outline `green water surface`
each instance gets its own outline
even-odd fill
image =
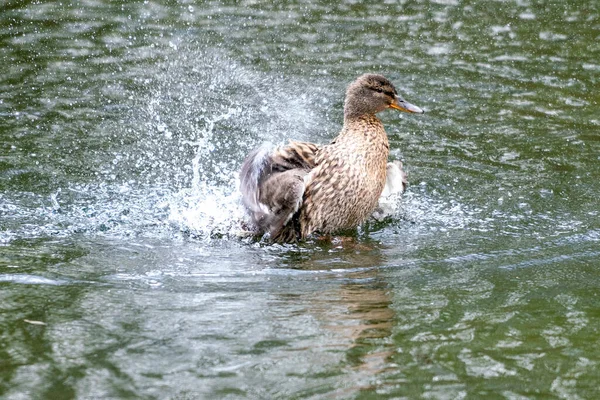
[[[3,1],[0,12],[0,397],[8,399],[170,399],[480,399],[593,399],[599,397],[600,355],[600,220],[598,202],[600,191],[600,7],[597,1],[485,1],[431,0],[372,2],[163,1]],[[424,115],[380,114],[390,138],[391,158],[404,160],[411,184],[391,218],[362,226],[351,243],[310,242],[299,246],[269,246],[240,239],[236,173],[246,153],[265,140],[278,144],[291,138],[326,143],[340,130],[345,86],[364,72],[384,73],[409,101],[427,110]]]

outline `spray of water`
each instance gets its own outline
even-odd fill
[[[177,50],[151,71],[136,71],[132,83],[120,85],[123,91],[119,115],[98,125],[93,136],[110,138],[110,150],[104,153],[90,153],[97,160],[105,160],[96,172],[96,179],[84,182],[73,181],[49,196],[29,194],[25,202],[39,206],[23,208],[10,199],[2,207],[10,209],[14,222],[2,235],[2,241],[10,241],[13,237],[66,236],[76,233],[88,233],[115,237],[138,236],[160,237],[178,235],[182,232],[201,239],[239,236],[244,216],[238,192],[238,171],[245,155],[262,142],[284,143],[291,139],[325,142],[338,132],[341,115],[328,117],[328,110],[341,108],[343,86],[332,90],[332,84],[311,76],[310,82],[253,69],[239,64],[222,52],[200,47]],[[472,219],[460,204],[435,203],[414,189],[399,202],[398,196],[388,200],[388,207],[393,218],[419,220],[423,223],[444,226],[464,227]]]
[[[166,213],[165,224],[198,238],[238,236],[244,216],[238,193],[238,170],[245,154],[263,141],[284,142],[291,138],[301,138],[310,136],[317,131],[322,133],[325,122],[316,112],[315,103],[323,101],[320,91],[306,92],[305,86],[284,80],[280,77],[252,70],[238,64],[226,56],[213,51],[195,50],[178,53],[177,57],[157,67],[158,71],[151,80],[144,82],[145,95],[137,98],[136,104],[132,109],[132,144],[124,146],[119,151],[128,155],[128,175],[139,175],[146,190],[153,191],[158,187],[168,187],[171,191],[161,206]]]

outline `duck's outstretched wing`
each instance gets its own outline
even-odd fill
[[[370,217],[377,221],[381,221],[388,217],[393,215],[397,212],[398,202],[398,196],[404,193],[408,185],[407,174],[403,169],[403,165],[401,161],[392,161],[387,164],[386,184],[380,198],[377,206]]]
[[[320,147],[312,143],[291,141],[288,145],[275,148],[269,144],[264,144],[249,155],[243,163],[240,175],[240,186],[243,204],[248,210],[257,233],[269,233],[272,241],[281,242],[294,241],[296,236],[296,228],[289,223],[302,204],[305,188],[304,177],[316,164],[315,159]]]
[[[403,169],[403,165],[401,161],[397,160],[387,163],[386,179],[386,183],[383,191],[380,197],[387,197],[396,194],[402,194],[406,189],[408,185],[407,174]]]

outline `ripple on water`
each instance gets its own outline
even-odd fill
[[[40,276],[35,275],[14,273],[15,274],[0,274],[0,282],[9,282],[18,284],[29,285],[51,285],[56,286],[71,283],[67,281],[60,279],[52,279]]]

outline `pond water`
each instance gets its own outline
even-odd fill
[[[396,398],[456,399],[461,398],[598,398],[600,306],[600,217],[598,207],[600,188],[600,10],[597,1],[518,0],[514,1],[423,0],[364,4],[360,2],[155,1],[4,1],[0,15],[0,295],[0,397],[11,399],[50,398],[225,398]],[[424,115],[380,113],[390,140],[392,158],[403,160],[409,175],[409,191],[393,204],[393,215],[382,222],[369,222],[359,229],[352,243],[309,242],[298,246],[267,245],[239,238],[241,210],[236,174],[246,153],[264,141],[283,143],[291,138],[326,143],[341,129],[344,90],[348,83],[364,72],[381,72],[394,82],[406,99],[427,110]]]

